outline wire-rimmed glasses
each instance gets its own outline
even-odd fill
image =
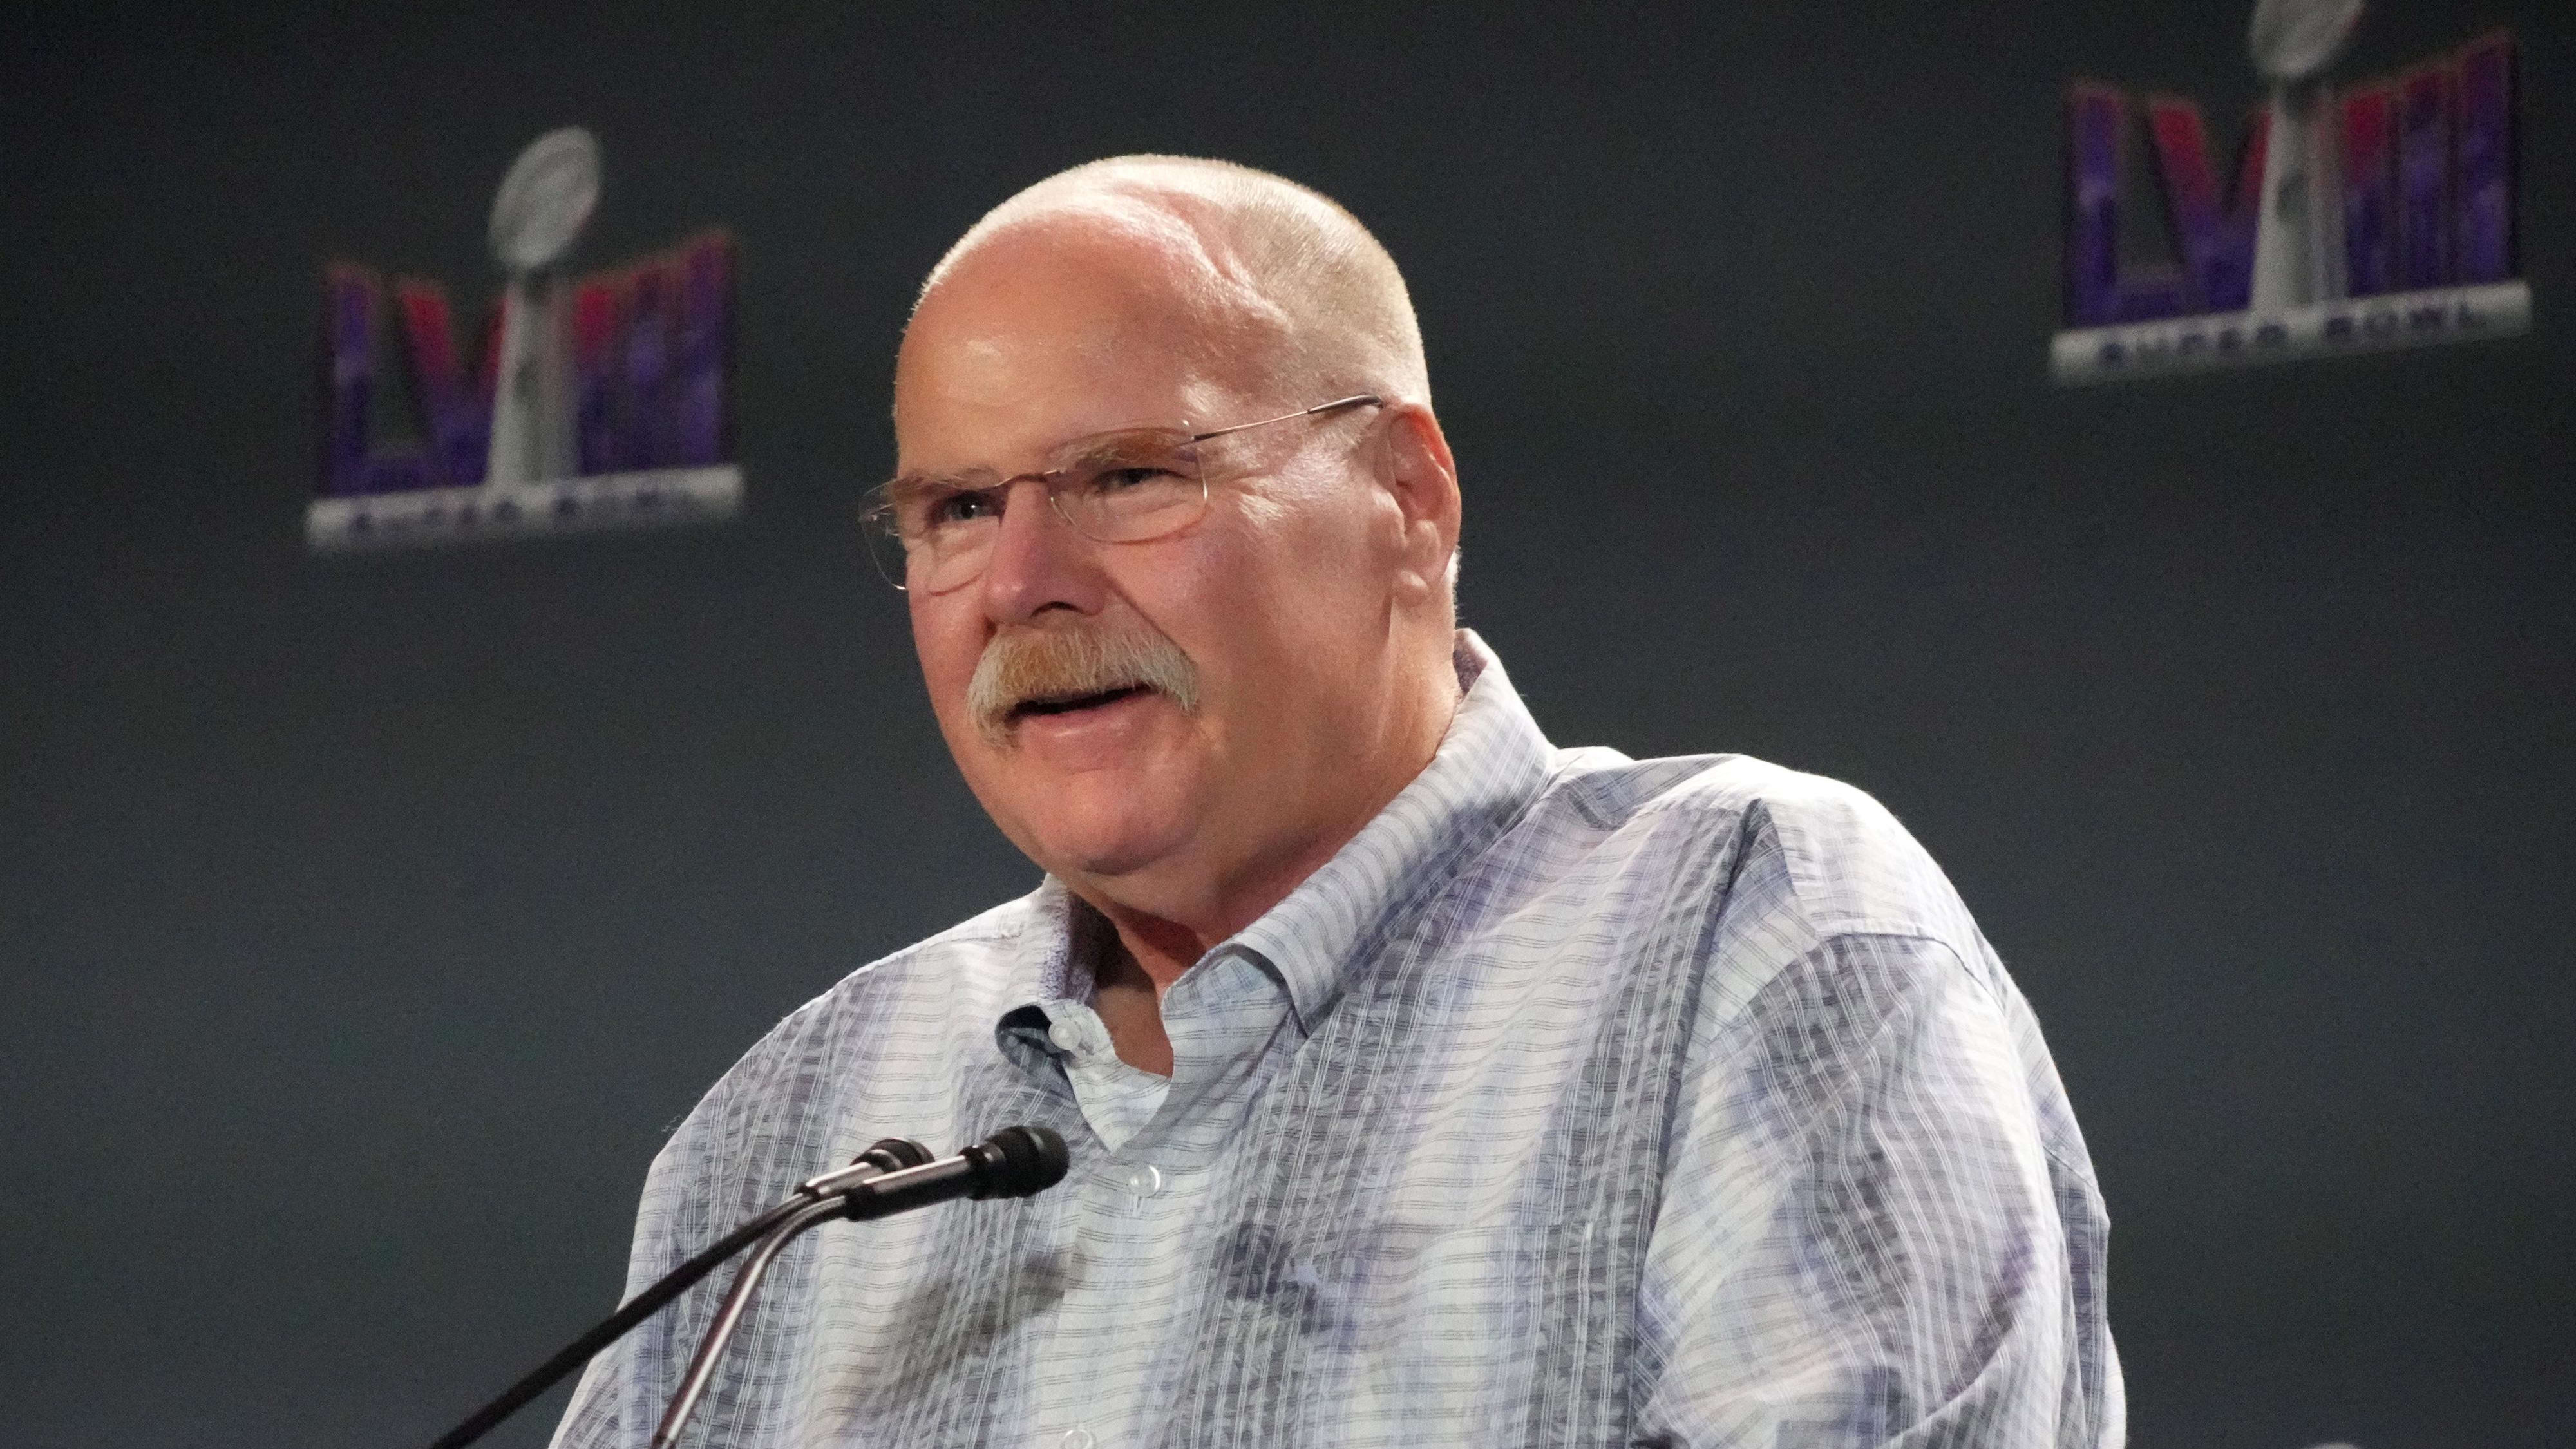
[[[979,577],[992,554],[1009,494],[1016,484],[1033,481],[1042,485],[1054,512],[1080,535],[1102,543],[1137,543],[1165,537],[1196,523],[1206,512],[1212,474],[1223,475],[1226,464],[1209,442],[1295,419],[1321,417],[1357,407],[1382,405],[1382,397],[1364,393],[1265,419],[1207,431],[1148,427],[1116,430],[1071,440],[1051,453],[1047,469],[990,481],[905,475],[877,488],[862,518],[879,571],[897,588],[944,594]]]

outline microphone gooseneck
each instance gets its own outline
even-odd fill
[[[651,1449],[668,1449],[677,1442],[770,1265],[792,1239],[834,1218],[872,1220],[958,1198],[983,1200],[1030,1196],[1060,1182],[1069,1170],[1069,1154],[1060,1135],[1044,1127],[1010,1126],[946,1159],[871,1174],[822,1194],[806,1196],[805,1191],[856,1171],[855,1167],[810,1180],[787,1214],[771,1228],[745,1262],[694,1355],[651,1442]]]
[[[930,1149],[911,1139],[887,1138],[875,1142],[847,1167],[807,1180],[790,1199],[736,1228],[650,1285],[553,1357],[522,1378],[434,1442],[430,1449],[463,1449],[560,1380],[747,1247],[822,1204],[830,1204],[824,1219],[840,1211],[839,1194],[881,1175],[922,1167],[934,1161]]]

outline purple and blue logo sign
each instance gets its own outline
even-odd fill
[[[700,233],[659,256],[574,278],[561,265],[597,202],[598,148],[588,133],[571,127],[539,139],[515,163],[494,204],[490,243],[509,280],[498,302],[469,342],[438,282],[336,263],[325,271],[319,495],[307,511],[307,542],[323,552],[717,520],[738,511],[744,482],[732,450],[731,387],[734,251],[724,232]]]
[[[2063,326],[2052,344],[2052,373],[2060,383],[2089,383],[2282,360],[2495,338],[2529,330],[2532,299],[2518,260],[2516,46],[2510,33],[2492,33],[2385,78],[2334,88],[2322,78],[2359,17],[2359,0],[2262,0],[2250,44],[2272,96],[2251,118],[2232,162],[2218,160],[2200,107],[2190,99],[2079,82],[2067,90]],[[2123,208],[2161,200],[2169,255],[2151,261],[2123,255]],[[2141,151],[2157,191],[2149,198],[2127,172]]]

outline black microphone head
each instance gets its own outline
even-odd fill
[[[1007,1126],[969,1151],[980,1169],[973,1197],[981,1199],[1030,1196],[1062,1181],[1069,1169],[1069,1153],[1060,1135],[1042,1126]]]
[[[862,1164],[873,1165],[883,1172],[892,1172],[930,1164],[934,1159],[931,1150],[916,1140],[890,1137],[878,1140],[852,1161],[854,1166]]]

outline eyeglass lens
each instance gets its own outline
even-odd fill
[[[1144,542],[1184,529],[1204,513],[1207,494],[1202,468],[1203,445],[1178,430],[1129,430],[1076,440],[1057,451],[1054,465],[1043,473],[981,488],[929,481],[898,486],[885,503],[894,543],[901,549],[901,573],[889,572],[889,579],[932,593],[958,587],[982,572],[999,535],[1002,517],[1022,481],[1042,484],[1056,513],[1080,534],[1100,542]],[[896,558],[880,557],[881,566],[895,565]]]
[[[1383,405],[1377,394],[1359,394],[1287,414],[1196,434],[1177,429],[1126,429],[1078,439],[1057,450],[1050,468],[985,485],[906,478],[889,486],[866,531],[878,569],[894,587],[937,593],[960,587],[982,572],[997,541],[1004,512],[1017,485],[1031,481],[1045,488],[1051,508],[1078,533],[1102,543],[1144,542],[1170,535],[1197,521],[1208,508],[1208,449],[1232,447],[1231,440],[1280,423],[1335,414],[1354,407]]]

